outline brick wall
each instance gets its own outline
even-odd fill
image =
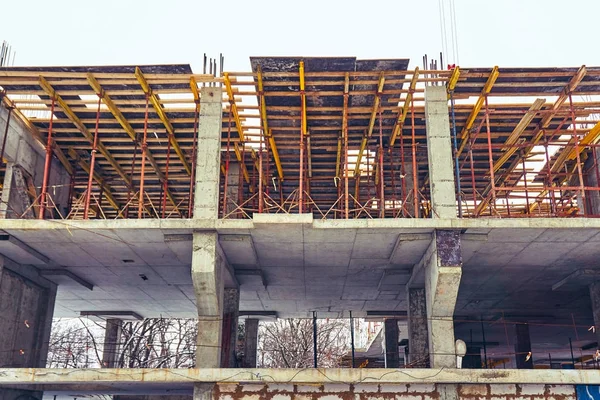
[[[215,398],[222,400],[364,400],[439,400],[441,385],[424,383],[420,384],[382,384],[366,382],[352,385],[341,383],[335,383],[316,385],[286,384],[217,384],[215,390]],[[571,385],[499,384],[456,384],[458,398],[468,400],[478,399],[501,400],[576,400],[575,387]]]

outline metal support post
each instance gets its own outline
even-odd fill
[[[139,196],[138,211],[138,219],[141,219],[143,215],[144,192],[145,167],[147,148],[147,133],[148,123],[149,101],[149,93],[146,93],[145,113],[144,122],[143,138],[141,148],[142,146],[141,161],[140,184]]]
[[[317,349],[318,351],[317,342],[317,315],[316,311],[313,311],[313,348],[314,368],[318,368],[318,360]]]
[[[53,123],[55,104],[55,97],[52,97],[51,102],[51,112],[49,126],[46,149],[46,155],[44,169],[44,173],[43,177],[42,186],[40,198],[40,210],[38,218],[43,220],[45,217],[45,212],[47,205],[47,191],[49,178],[50,168],[52,157],[52,135]]]
[[[198,137],[197,139],[200,105],[200,100],[196,100],[195,114],[194,119],[193,139],[192,158],[192,165],[190,177],[189,195],[188,206],[188,213],[187,217],[190,218],[192,217],[193,209],[193,203],[194,193],[193,193],[195,181],[195,176],[197,164],[196,156],[197,150],[197,145]]]
[[[89,217],[89,210],[91,195],[92,186],[95,164],[96,155],[97,151],[98,135],[99,124],[100,110],[102,99],[101,93],[98,93],[98,105],[97,109],[95,129],[94,134],[94,138],[91,152],[90,169],[88,179],[84,209],[84,214],[83,218],[87,220]]]

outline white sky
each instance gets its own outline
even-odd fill
[[[356,56],[360,58],[411,58],[411,66],[421,66],[423,54],[438,58],[441,47],[439,0],[349,1],[305,0],[300,2],[247,0],[212,1],[154,0],[139,1],[125,0],[86,1],[82,0],[3,0],[1,7],[0,40],[8,41],[16,51],[16,65],[98,65],[117,64],[190,63],[196,73],[201,73],[203,52],[217,59],[221,51],[225,56],[225,71],[249,71],[248,56]],[[600,65],[600,52],[596,51],[600,35],[593,21],[600,12],[600,1],[596,0],[455,0],[460,66],[561,66]]]

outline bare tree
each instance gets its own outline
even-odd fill
[[[274,322],[262,323],[260,327],[258,349],[259,354],[257,362],[261,367],[272,368],[297,368],[312,367],[314,362],[313,347],[313,321],[308,319],[282,319]],[[317,355],[319,367],[339,367],[343,356],[349,351],[349,330],[347,324],[340,320],[333,320],[325,319],[317,321]]]
[[[197,334],[197,321],[190,319],[170,319],[158,318],[123,323],[121,344],[117,358],[117,366],[123,368],[178,368],[193,367],[195,363],[196,340]]]
[[[121,336],[116,357],[116,367],[125,368],[180,368],[193,367],[195,363],[195,357],[197,330],[197,321],[192,319],[170,319],[158,318],[139,321],[128,321],[123,323]],[[101,362],[105,328],[105,324],[87,319],[58,319],[53,321],[47,364],[49,368],[73,368],[100,367]]]
[[[49,346],[47,364],[48,368],[73,368],[96,367],[100,367],[100,357],[98,352],[97,339],[104,331],[90,321],[81,319],[55,319],[53,322]]]

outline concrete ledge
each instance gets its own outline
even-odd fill
[[[411,219],[407,218],[389,219],[313,220],[311,214],[294,215],[280,214],[256,214],[253,220],[247,219],[181,219],[99,220],[48,220],[26,219],[10,219],[0,220],[0,230],[41,230],[82,229],[86,230],[103,229],[176,229],[183,230],[187,229],[212,230],[240,230],[253,229],[256,225],[269,224],[289,224],[310,225],[314,229],[356,229],[360,228],[383,229],[400,229],[430,231],[434,229],[492,229],[496,228],[513,229],[548,229],[552,228],[573,229],[600,229],[600,218],[558,218],[504,219]]]
[[[441,369],[345,369],[338,368],[326,369],[149,369],[65,369],[1,368],[0,373],[0,385],[9,385],[13,387],[21,385],[75,385],[83,391],[87,385],[94,388],[99,384],[185,384],[190,385],[203,382],[236,383],[279,383],[302,384],[321,384],[334,382],[351,384],[364,383],[421,383],[425,382],[459,384],[481,383],[486,384],[585,384],[600,385],[600,374],[598,370],[526,370],[504,369],[495,370]]]

